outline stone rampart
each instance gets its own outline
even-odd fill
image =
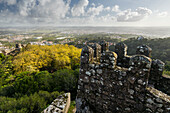
[[[67,113],[70,106],[70,101],[71,101],[70,97],[70,93],[66,93],[62,95],[61,95],[54,100],[45,110],[40,113]]]
[[[77,113],[137,113],[135,112],[142,113],[166,113],[170,112],[170,97],[166,93],[170,91],[169,79],[162,76],[163,69],[165,64],[159,60],[151,60],[150,55],[152,50],[148,46],[144,45],[137,47],[136,55],[132,56],[127,56],[127,46],[123,43],[118,43],[115,47],[115,52],[109,51],[108,48],[108,42],[103,41],[99,44],[91,44],[87,45],[82,49],[81,58],[80,74],[78,82],[78,86],[76,104]],[[159,88],[160,83],[163,87],[159,89]],[[167,82],[163,82],[164,78]],[[164,92],[162,91],[167,90]]]

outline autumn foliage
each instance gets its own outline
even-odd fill
[[[27,47],[21,53],[14,57],[13,63],[14,67],[13,71],[14,69],[15,74],[18,74],[22,72],[27,71],[31,72],[36,71],[48,70],[49,72],[53,72],[60,69],[73,69],[78,67],[80,60],[80,55],[81,49],[79,49],[73,46],[66,45],[62,45],[58,44],[60,45],[45,46],[33,45],[27,45]]]

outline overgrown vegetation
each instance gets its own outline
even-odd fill
[[[44,109],[61,93],[58,92],[70,92],[73,100],[74,100],[76,96],[77,82],[79,72],[80,52],[81,50],[72,46],[64,45],[44,46],[32,45],[28,45],[22,52],[15,56],[5,56],[2,54],[0,54],[0,63],[1,61],[0,68],[0,113],[40,113]]]
[[[61,94],[63,94],[56,91],[50,93],[46,91],[40,91],[38,92],[37,92],[28,96],[29,95],[25,95],[21,97],[17,98],[11,98],[4,96],[0,96],[0,112],[3,113],[39,113],[51,103],[55,98]]]
[[[70,107],[68,111],[68,113],[76,113],[72,111],[74,110],[76,105],[75,101],[71,101]]]

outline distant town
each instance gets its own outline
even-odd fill
[[[103,27],[76,27],[69,27],[53,28],[49,28],[47,27],[43,29],[44,28],[36,28],[0,28],[0,53],[9,53],[9,52],[14,50],[16,46],[16,44],[21,44],[22,46],[26,46],[27,44],[36,45],[47,45],[66,44],[73,45],[77,47],[82,47],[82,44],[86,44],[89,39],[92,40],[97,40],[108,39],[109,45],[114,45],[114,42],[109,42],[109,39],[126,40],[130,38],[134,38],[135,37],[139,39],[137,40],[141,40],[145,38],[162,38],[153,33],[154,29],[148,34],[149,30],[149,28],[147,32],[145,31],[141,31],[144,29],[139,29],[124,27],[126,28],[118,27],[107,27],[109,28]],[[167,33],[169,32],[165,33],[163,34],[169,34]]]
[[[95,38],[102,37],[107,37],[112,39],[116,38],[117,39],[125,39],[133,37],[135,37],[138,35],[128,34],[116,34],[112,32],[108,32],[108,31],[103,32],[92,30],[80,30],[76,28],[77,29],[69,30],[70,29],[51,30],[47,29],[47,30],[34,29],[29,30],[13,29],[1,29],[0,32],[0,53],[8,54],[9,53],[14,50],[15,50],[16,44],[22,44],[23,47],[27,45],[27,44],[36,45],[48,45],[65,44],[70,44],[74,45],[75,43],[80,45],[82,44],[86,44],[87,41],[85,40],[77,40],[80,38],[91,37]],[[111,45],[113,45],[112,41],[110,44]]]

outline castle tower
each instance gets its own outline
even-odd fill
[[[149,46],[145,45],[141,45],[143,46],[138,46],[136,52],[136,54],[144,55],[148,57],[151,57],[151,54],[152,50]]]
[[[91,43],[87,45],[90,46],[94,51],[94,58],[97,60],[95,61],[99,61],[101,56],[101,46],[100,45],[96,43],[94,44],[95,43]]]
[[[101,41],[100,43],[101,47],[101,53],[102,53],[109,50],[109,43],[105,41]]]
[[[16,45],[16,49],[21,49],[22,47],[23,46],[19,43],[17,44]]]
[[[124,58],[127,54],[127,45],[121,42],[117,44],[116,44],[115,48],[115,52],[118,56],[118,59],[120,59]]]
[[[117,44],[116,44],[115,48],[115,52],[118,56],[117,60],[117,64],[118,66],[128,68],[129,66],[129,64],[130,56],[127,56],[127,45],[121,42]]]

